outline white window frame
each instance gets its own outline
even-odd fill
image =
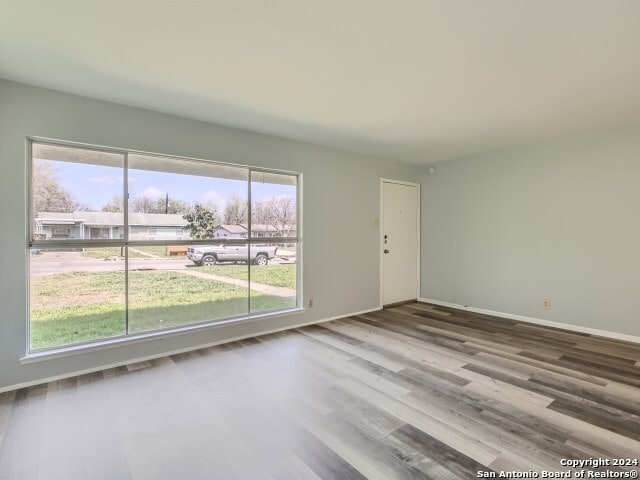
[[[31,350],[30,317],[30,307],[27,308],[26,325],[26,354],[20,363],[25,363],[74,354],[80,351],[100,350],[115,345],[152,340],[160,336],[180,335],[202,329],[219,328],[225,325],[247,322],[254,322],[260,319],[304,312],[302,274],[303,270],[302,243],[302,173],[298,172],[235,164],[205,159],[94,145],[40,137],[31,136],[26,138],[27,163],[26,262],[26,277],[27,305],[29,305],[30,285],[30,249],[76,247],[94,248],[114,245],[128,247],[174,244],[175,240],[158,240],[138,241],[129,239],[131,226],[128,222],[128,154],[134,154],[213,164],[247,169],[248,226],[250,231],[251,221],[251,172],[262,172],[296,177],[296,236],[275,237],[274,243],[292,243],[296,245],[296,307],[265,312],[251,313],[242,316],[187,324],[176,327],[163,328],[137,333],[129,333],[127,306],[126,334],[118,337],[108,337],[45,349]],[[39,228],[34,223],[32,177],[33,143],[120,154],[124,155],[123,178],[124,219],[123,224],[124,238],[92,240],[90,239],[52,240],[33,239]],[[181,244],[195,245],[211,243],[214,239],[221,244],[247,244],[251,245],[261,243],[259,236],[247,237],[241,239],[218,239],[214,237],[206,240],[180,239]],[[128,258],[125,258],[125,279],[128,275]],[[250,297],[249,292],[247,298],[250,306]],[[249,283],[251,270],[249,266]]]

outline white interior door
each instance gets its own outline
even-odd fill
[[[418,299],[419,254],[419,186],[412,184],[396,183],[392,181],[382,180],[382,301],[383,305]]]

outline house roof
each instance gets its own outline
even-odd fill
[[[217,228],[221,228],[231,233],[246,233],[248,229],[248,225],[245,223],[241,224],[222,224]],[[253,232],[277,232],[278,230],[274,226],[267,224],[252,224],[251,227]],[[290,226],[290,230],[295,230],[295,225]]]
[[[70,225],[82,223],[86,225],[105,226],[116,226],[123,225],[123,214],[118,212],[97,212],[77,211],[72,213],[48,212],[39,212],[35,215],[37,220],[46,225]],[[129,225],[138,226],[157,226],[185,227],[187,222],[182,215],[173,214],[128,213]],[[246,233],[248,229],[248,224],[222,224],[217,228],[221,228],[232,234],[239,234]],[[267,224],[252,224],[252,230],[255,232],[276,232],[278,231],[274,226]],[[295,230],[295,225],[291,225],[290,230]]]
[[[254,232],[277,232],[278,230],[274,227],[272,225],[266,224],[252,224],[251,227]]]
[[[217,227],[223,229],[232,234],[236,234],[245,233],[247,232],[247,229],[245,225],[237,224],[222,224]]]
[[[69,224],[84,223],[85,225],[112,226],[123,225],[123,214],[115,212],[92,212],[78,211],[71,213],[47,212],[38,212],[35,218],[45,224]],[[129,213],[128,217],[130,225],[141,226],[162,226],[185,227],[187,222],[182,215],[176,214]]]

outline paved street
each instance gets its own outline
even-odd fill
[[[32,255],[30,260],[31,266],[31,275],[36,276],[80,271],[87,272],[112,271],[124,270],[125,266],[124,260],[102,260],[89,258],[82,256],[80,252],[46,252],[40,255]],[[170,270],[184,269],[194,264],[184,257],[175,257],[173,258],[138,258],[129,260],[129,270],[141,269]]]
[[[124,270],[124,260],[118,259],[95,259],[82,256],[80,252],[46,252],[39,255],[31,255],[31,272],[32,276],[49,275],[78,271],[96,272],[101,271],[113,271]],[[129,260],[129,270],[179,270],[193,267],[194,263],[184,257],[163,258],[159,257],[153,258],[133,258]],[[291,254],[289,261],[281,258],[276,258],[270,261],[270,264],[287,263],[295,262],[295,252],[286,252]]]

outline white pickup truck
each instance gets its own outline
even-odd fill
[[[197,265],[201,265],[210,266],[220,262],[246,262],[250,261],[257,265],[267,265],[269,261],[276,256],[277,246],[255,245],[251,245],[250,249],[245,245],[200,245],[188,247],[187,257]]]

